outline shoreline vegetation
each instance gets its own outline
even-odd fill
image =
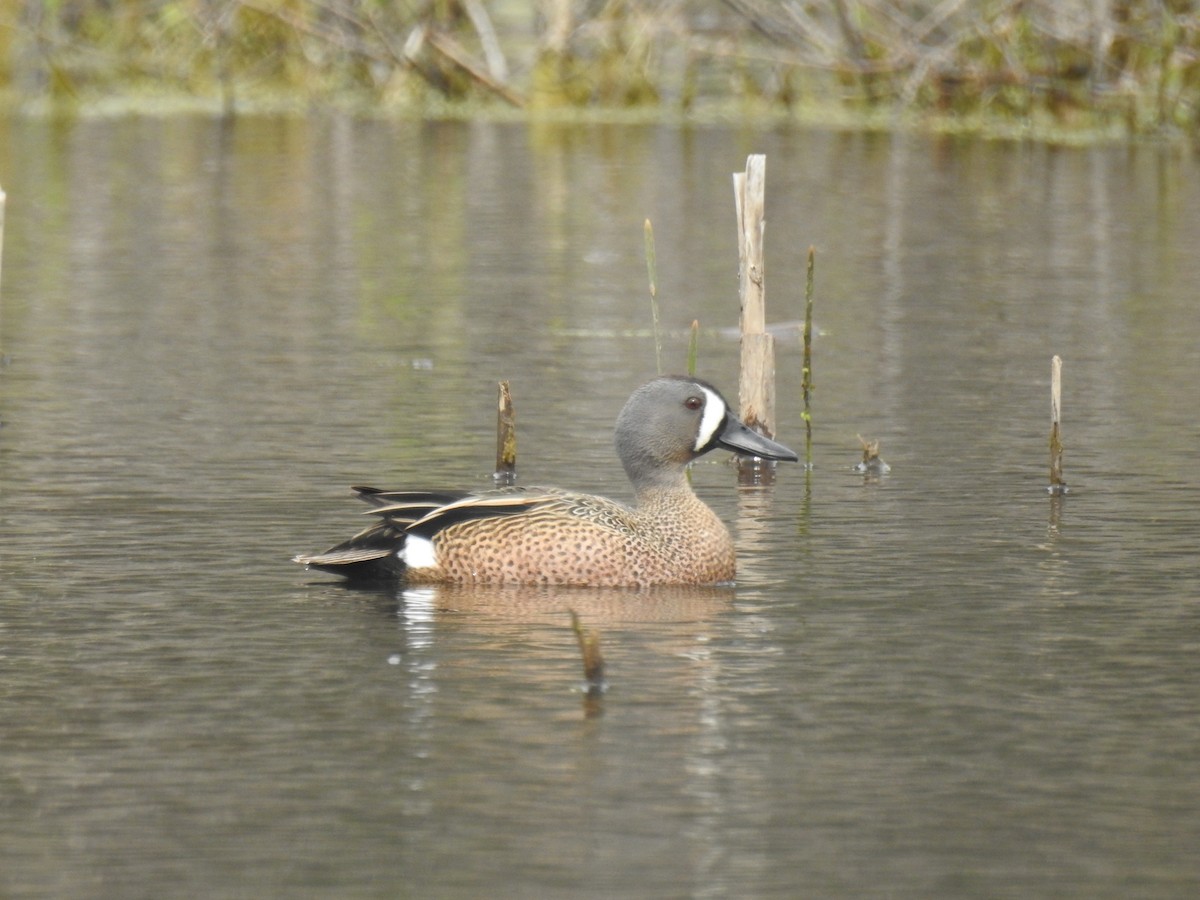
[[[1200,132],[1200,0],[56,0],[0,0],[0,110],[25,114],[112,115],[199,112],[223,115],[300,112],[329,108],[377,116],[567,121],[662,122],[774,121],[881,130],[904,129],[1078,143],[1138,138],[1195,138]]]

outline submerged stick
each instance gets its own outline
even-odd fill
[[[746,172],[733,174],[738,237],[741,350],[741,367],[739,383],[739,397],[742,421],[768,438],[775,435],[774,390],[775,367],[773,339],[765,330],[765,274],[763,244],[765,225],[765,155],[751,155],[747,160]]]
[[[517,451],[515,413],[508,381],[501,381],[498,385],[497,431],[496,467],[493,476],[495,483],[503,485],[513,485],[516,481],[516,455]]]
[[[604,676],[605,666],[600,649],[599,635],[596,631],[584,629],[576,612],[572,609],[568,609],[571,619],[572,629],[576,637],[581,654],[586,685],[586,696],[590,699],[595,699],[605,691],[607,686]]]
[[[1063,477],[1062,466],[1063,445],[1061,435],[1061,378],[1062,360],[1056,354],[1052,359],[1051,388],[1050,474],[1050,483],[1047,490],[1052,494],[1059,495],[1066,493],[1068,489]]]
[[[812,421],[810,399],[813,388],[811,350],[815,260],[815,247],[809,246],[807,259],[805,300],[805,316],[803,330],[803,355],[802,378],[803,409],[802,416],[806,426],[805,465],[806,469],[812,469]]]
[[[662,342],[659,311],[656,288],[656,256],[652,222],[647,218],[644,224],[644,242],[649,281],[649,287],[655,348],[656,369],[658,376],[663,374],[661,357],[662,351]]]

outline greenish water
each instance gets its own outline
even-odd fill
[[[1059,148],[777,128],[384,123],[337,117],[0,122],[0,182],[8,193],[0,345],[9,360],[0,375],[0,892],[8,896],[215,896],[1192,897],[1200,885],[1200,699],[1200,484],[1195,476],[1200,200],[1196,158],[1168,148]],[[741,570],[736,588],[654,592],[439,590],[392,595],[352,592],[288,562],[362,524],[346,487],[487,485],[494,451],[495,381],[510,379],[517,404],[520,478],[629,496],[611,447],[611,423],[630,389],[655,373],[641,229],[653,220],[666,359],[683,368],[691,320],[701,320],[700,373],[736,395],[736,259],[731,178],[752,151],[767,153],[767,304],[775,321],[802,316],[806,248],[817,246],[815,469],[781,468],[773,490],[740,490],[720,459],[696,467],[696,488],[737,531]],[[1046,496],[1050,356],[1063,356],[1067,498]],[[585,705],[569,607],[601,634],[611,687],[597,709]],[[780,440],[801,445],[799,343],[780,341]],[[893,472],[879,481],[852,474],[861,435],[880,439]]]

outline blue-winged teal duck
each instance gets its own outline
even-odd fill
[[[492,583],[621,586],[660,584],[709,584],[732,581],[735,574],[734,544],[724,524],[694,493],[684,472],[691,461],[718,447],[773,460],[797,460],[795,452],[743,426],[714,386],[693,377],[660,377],[636,389],[618,416],[615,434],[616,448],[636,494],[633,508],[599,496],[555,489],[515,488],[474,492],[384,491],[363,487],[353,488],[381,521],[322,554],[296,556],[296,562],[356,579],[398,576],[409,583]]]

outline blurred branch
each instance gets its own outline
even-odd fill
[[[524,106],[524,99],[521,95],[493,77],[475,61],[453,37],[443,33],[432,31],[425,36],[429,45],[462,70],[478,83],[499,96],[511,105],[519,107]]]
[[[481,43],[490,78],[499,85],[508,81],[508,66],[490,17],[480,0],[462,0],[467,15]]]

